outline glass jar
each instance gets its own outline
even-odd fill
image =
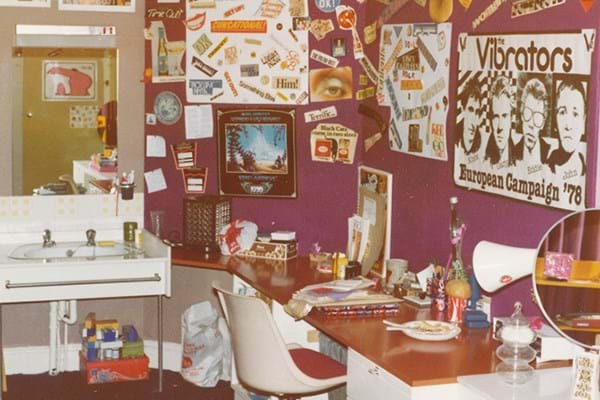
[[[496,355],[503,361],[495,368],[504,381],[510,384],[521,384],[527,382],[531,377],[533,373],[533,368],[528,364],[535,359],[536,353],[529,345],[535,340],[536,334],[530,326],[529,321],[522,313],[522,303],[516,302],[514,306],[514,311],[509,320],[500,330],[499,335],[503,344],[497,348]]]

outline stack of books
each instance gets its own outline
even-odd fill
[[[314,308],[314,312],[318,315],[323,315],[329,317],[344,316],[342,317],[355,316],[386,315],[398,313],[399,309],[399,302],[393,303],[381,303],[365,304],[343,305],[338,305],[318,306]]]

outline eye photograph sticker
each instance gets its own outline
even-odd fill
[[[310,70],[310,98],[311,102],[335,101],[349,99],[353,99],[353,79],[351,67],[345,67],[316,69]]]

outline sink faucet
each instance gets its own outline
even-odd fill
[[[95,238],[96,234],[96,231],[93,229],[88,229],[86,232],[87,244],[85,245],[90,246],[96,246]]]
[[[44,248],[53,247],[56,245],[55,241],[51,239],[51,232],[49,229],[45,229],[43,233],[43,245],[42,245]]]

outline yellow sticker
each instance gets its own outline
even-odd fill
[[[401,80],[400,83],[400,90],[422,90],[423,88],[423,84],[421,80]]]

